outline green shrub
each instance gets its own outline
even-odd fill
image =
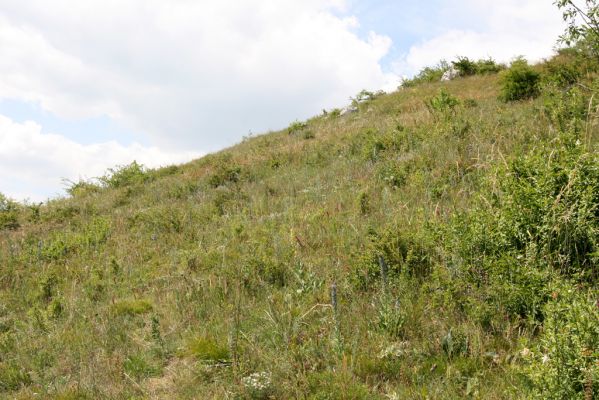
[[[553,83],[562,88],[572,85],[580,79],[586,71],[584,59],[575,51],[568,51],[562,50],[558,56],[554,57],[543,64],[543,79],[544,83]]]
[[[178,174],[181,172],[181,168],[177,165],[172,165],[164,167],[163,167],[147,171],[150,176],[151,174],[152,178],[157,179],[161,178]]]
[[[464,77],[474,75],[478,72],[477,64],[466,57],[458,57],[457,61],[452,62],[453,67],[458,71],[459,71],[460,75]]]
[[[6,229],[11,230],[17,229],[20,225],[18,219],[19,212],[19,208],[18,204],[0,193],[0,230]]]
[[[536,98],[540,92],[539,82],[540,84],[540,74],[530,67],[525,59],[519,58],[512,63],[509,69],[503,72],[500,77],[501,89],[500,99],[505,102],[529,99]]]
[[[545,114],[550,120],[553,125],[560,131],[564,132],[581,133],[586,127],[589,109],[597,106],[598,102],[593,96],[591,100],[580,87],[573,87],[563,91],[556,83],[550,83],[545,85],[543,92],[543,98],[544,102],[543,107]]]
[[[20,366],[15,363],[8,363],[0,362],[0,392],[13,391],[17,390],[32,383],[32,380],[29,373]]]
[[[361,215],[367,215],[370,213],[371,209],[371,201],[369,193],[365,191],[364,191],[359,194],[357,201],[359,210]]]
[[[277,260],[273,257],[265,256],[257,254],[256,256],[250,257],[246,264],[244,269],[249,276],[247,278],[254,276],[258,277],[262,282],[279,287],[285,287],[289,278],[289,272],[285,264]]]
[[[402,82],[401,87],[407,88],[416,86],[416,85],[424,83],[436,82],[440,81],[444,73],[450,69],[450,66],[448,62],[442,59],[436,66],[432,67],[427,67],[422,70],[414,77],[410,79],[404,79]]]
[[[116,188],[141,184],[148,182],[151,178],[146,169],[143,165],[139,164],[135,161],[130,164],[108,169],[108,171],[104,176],[99,178],[100,182],[107,187]]]
[[[287,133],[291,135],[302,131],[308,127],[307,123],[298,121],[295,121],[291,123],[287,129]]]
[[[333,118],[338,118],[341,114],[342,110],[338,108],[334,108],[336,109],[332,109],[328,114],[329,117],[335,119]]]
[[[492,74],[497,73],[507,68],[505,65],[496,63],[491,57],[487,59],[483,59],[476,61],[475,66],[476,70],[476,74],[483,75],[488,74]]]
[[[384,91],[370,92],[372,91],[362,90],[353,98],[351,98],[352,104],[354,106],[356,106],[361,103],[367,102],[375,99],[379,97],[384,94]]]
[[[406,183],[410,173],[411,168],[411,164],[408,162],[399,162],[395,160],[391,160],[383,162],[377,169],[377,174],[379,179],[387,185],[395,189],[403,187]]]
[[[381,233],[371,232],[366,248],[356,257],[353,273],[351,280],[358,289],[365,290],[370,289],[377,281],[383,280],[383,267],[389,279],[397,278],[401,273],[412,277],[421,278],[427,276],[430,272],[432,264],[432,257],[422,239],[395,229],[384,229]]]
[[[449,93],[445,89],[441,89],[436,96],[430,99],[425,103],[430,112],[435,116],[440,114],[446,119],[451,117],[455,115],[456,108],[460,103],[459,99]]]
[[[599,304],[596,296],[569,285],[559,285],[553,288],[553,299],[545,307],[546,318],[539,346],[524,351],[526,364],[525,371],[533,385],[533,397],[540,399],[581,399],[594,399],[599,397]]]
[[[533,257],[567,274],[579,273],[595,275],[597,266],[591,255],[598,251],[599,213],[599,153],[587,151],[575,135],[564,134],[546,145],[537,147],[528,155],[511,163],[504,179],[500,182],[503,194],[500,199],[501,212],[499,216],[498,224],[504,244],[509,248]],[[552,157],[548,160],[545,156],[550,153]]]
[[[239,165],[223,162],[218,165],[215,172],[212,174],[208,180],[209,185],[214,188],[232,183],[233,184],[238,183],[242,178],[242,170]]]
[[[92,194],[98,193],[102,188],[98,185],[88,181],[80,180],[76,182],[66,180],[64,181],[68,186],[65,191],[73,197],[83,197]]]

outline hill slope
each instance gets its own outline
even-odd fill
[[[576,86],[547,82],[539,99],[508,103],[497,101],[500,85],[496,74],[418,85],[360,103],[358,112],[342,116],[334,112],[292,125],[289,130],[250,138],[229,149],[182,166],[148,172],[136,164],[114,170],[99,184],[80,182],[71,188],[72,197],[10,211],[15,218],[0,231],[0,395],[9,398],[234,398],[387,399],[514,398],[554,393],[557,398],[579,398],[599,393],[597,286],[599,190],[595,74],[586,69]],[[577,65],[568,58],[539,67],[547,78],[556,78],[555,67]]]

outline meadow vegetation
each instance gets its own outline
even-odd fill
[[[0,397],[23,399],[357,399],[599,399],[599,182],[597,61],[574,47],[539,65],[530,66],[520,59],[504,69],[489,61],[458,60],[456,67],[475,71],[453,81],[439,82],[439,67],[427,70],[392,94],[364,92],[357,96],[358,112],[345,115],[333,111],[290,126],[285,130],[250,138],[235,146],[181,166],[152,170],[135,163],[114,168],[96,181],[70,183],[68,197],[28,206],[0,196]]]

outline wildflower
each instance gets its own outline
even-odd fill
[[[271,374],[268,372],[257,372],[243,378],[242,377],[242,382],[246,388],[250,391],[254,392],[261,393],[265,392],[269,390],[271,386]]]
[[[492,362],[495,364],[500,364],[501,362],[501,358],[499,354],[494,354],[492,358]]]
[[[386,395],[386,397],[390,400],[399,400],[400,398],[398,394],[395,392],[393,392]]]
[[[527,348],[523,348],[525,349],[521,350],[520,355],[523,357],[528,357],[531,353],[531,351]]]
[[[404,342],[394,343],[388,346],[380,352],[378,356],[380,359],[391,358],[398,358],[405,354],[406,354],[409,344],[409,342],[405,341]]]
[[[550,360],[549,356],[546,354],[544,355],[543,355],[542,359],[542,363],[545,364]]]

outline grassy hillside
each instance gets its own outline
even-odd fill
[[[477,75],[448,82],[421,83],[359,103],[358,112],[341,116],[336,111],[291,126],[289,130],[248,138],[236,146],[179,167],[148,171],[136,164],[111,170],[100,182],[79,182],[70,188],[71,197],[41,205],[17,206],[4,198],[0,212],[0,394],[3,398],[100,399],[423,399],[594,398],[599,392],[599,309],[596,305],[598,284],[599,174],[596,67],[573,56],[564,55],[536,68],[543,76],[539,98],[508,103],[500,101],[500,74]]]

